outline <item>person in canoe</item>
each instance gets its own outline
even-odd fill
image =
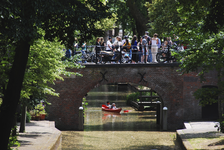
[[[110,110],[111,108],[111,106],[109,101],[108,100],[106,105]]]
[[[111,109],[116,109],[116,107],[115,103],[112,103]]]

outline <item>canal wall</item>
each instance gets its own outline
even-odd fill
[[[217,85],[216,73],[214,71],[207,74],[206,76],[207,82],[201,83],[199,78],[197,77],[197,73],[192,73],[181,75],[177,70],[179,69],[178,64],[124,64],[116,65],[118,64],[100,65],[88,65],[83,69],[72,69],[69,71],[82,73],[83,77],[78,77],[73,75],[69,77],[63,76],[64,81],[56,81],[52,87],[61,95],[57,98],[52,96],[48,97],[48,101],[52,104],[49,108],[49,113],[48,118],[55,121],[55,125],[58,129],[67,130],[79,130],[79,108],[82,104],[83,97],[91,90],[97,87],[105,84],[128,83],[133,83],[151,88],[158,93],[162,100],[162,106],[168,108],[167,115],[168,129],[178,129],[183,127],[183,122],[190,120],[197,120],[202,118],[202,109],[199,103],[199,101],[194,98],[193,93],[204,85]]]

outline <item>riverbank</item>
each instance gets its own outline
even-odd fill
[[[26,129],[25,127],[26,132],[24,133],[18,133],[18,140],[21,145],[21,146],[17,148],[19,150],[54,150],[61,149],[62,136],[61,131],[55,128],[55,123],[54,121],[50,121],[45,120],[41,121],[31,121],[30,123],[26,123]],[[19,125],[18,123],[17,131],[19,131]],[[16,149],[16,147],[11,147],[14,148]]]
[[[183,149],[188,149],[186,150],[195,149],[224,149],[224,134],[217,131],[217,128],[213,127],[219,122],[208,121],[206,122],[188,122],[184,123],[186,129],[181,129],[176,131],[176,136],[178,141],[182,146]]]

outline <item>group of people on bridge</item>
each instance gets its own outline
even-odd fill
[[[171,37],[164,38],[163,43],[161,43],[161,41],[156,32],[151,38],[148,34],[150,33],[147,30],[144,35],[138,40],[136,35],[135,34],[131,40],[129,40],[128,36],[124,36],[124,37],[123,41],[120,36],[116,36],[115,41],[114,39],[112,43],[112,39],[110,36],[107,41],[108,42],[105,42],[103,37],[98,37],[96,40],[95,46],[94,47],[96,55],[96,61],[97,63],[101,63],[103,57],[102,52],[112,52],[113,54],[112,60],[117,60],[110,63],[119,63],[121,55],[130,63],[144,63],[142,62],[151,63],[158,63],[157,58],[158,60],[157,56],[158,50],[160,50],[163,58],[163,62],[166,63],[166,58],[168,49],[173,45],[178,43],[172,42]],[[82,47],[82,52],[86,50],[86,43],[84,43],[80,46]],[[184,48],[183,46],[179,46],[179,50]],[[77,44],[75,44],[74,47],[77,47]],[[174,35],[174,37],[178,37],[176,36]]]
[[[104,42],[104,38],[103,37],[99,38],[96,39],[95,49],[97,54],[100,54],[101,51],[113,51],[114,53],[114,59],[118,56],[120,51],[123,51],[125,56],[131,60],[131,63],[140,63],[145,62],[150,63],[158,63],[156,57],[158,50],[160,50],[164,51],[163,56],[166,57],[166,53],[165,53],[168,49],[168,45],[172,46],[173,42],[171,41],[171,37],[164,38],[164,42],[162,44],[160,38],[158,38],[158,34],[156,33],[151,37],[148,35],[149,31],[146,31],[144,36],[143,36],[138,40],[136,35],[133,36],[132,40],[128,40],[128,36],[124,36],[124,37],[123,41],[120,36],[117,36],[113,43],[111,37],[109,37],[107,42]]]

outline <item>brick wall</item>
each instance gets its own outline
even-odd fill
[[[192,73],[181,76],[179,72],[177,72],[178,66],[177,64],[133,64],[124,64],[120,65],[89,65],[82,69],[74,69],[70,71],[82,73],[83,77],[77,77],[73,76],[69,77],[64,77],[64,81],[56,81],[54,86],[52,86],[56,91],[56,92],[60,93],[60,97],[54,97],[52,96],[48,98],[48,101],[52,103],[49,109],[49,119],[54,120],[57,128],[63,130],[78,130],[78,107],[82,104],[82,99],[88,92],[96,87],[104,84],[113,83],[127,83],[125,82],[134,83],[149,87],[156,91],[162,98],[162,105],[168,107],[168,129],[175,129],[183,127],[183,122],[189,120],[196,120],[201,118],[201,108],[198,101],[194,99],[193,94],[194,91],[199,88],[203,85],[216,85],[217,81],[214,80],[215,72],[212,72],[207,75],[208,82],[201,84],[199,79],[194,72]],[[144,78],[140,77],[144,74]]]

